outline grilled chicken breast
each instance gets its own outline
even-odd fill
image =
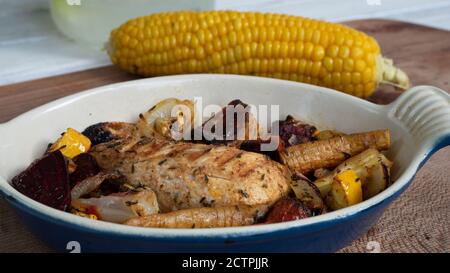
[[[95,157],[100,167],[109,171],[119,171],[135,186],[144,185],[150,188],[156,193],[161,212],[168,212],[182,209],[208,207],[220,207],[242,205],[270,205],[288,193],[290,176],[286,167],[261,154],[243,151],[233,147],[212,145],[184,142],[175,142],[162,138],[156,137],[136,138],[130,134],[125,138],[117,138],[110,141],[96,145],[91,149],[90,154]]]

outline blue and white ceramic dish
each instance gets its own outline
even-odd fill
[[[345,246],[366,232],[379,218],[388,205],[406,189],[413,179],[417,171],[432,153],[450,143],[450,97],[446,92],[430,86],[419,86],[405,92],[394,103],[384,106],[374,104],[336,91],[305,84],[264,78],[228,75],[210,75],[174,76],[146,79],[105,86],[60,99],[30,111],[0,126],[0,193],[23,218],[23,223],[47,244],[59,251],[67,251],[68,242],[75,241],[79,243],[82,252],[278,252],[333,252]],[[223,105],[236,98],[255,105],[279,104],[281,115],[292,114],[322,127],[331,128],[346,132],[357,132],[390,127],[393,145],[388,155],[395,163],[393,170],[393,185],[378,195],[357,205],[315,217],[283,223],[227,228],[197,229],[163,229],[134,227],[86,219],[45,206],[23,195],[10,186],[8,181],[41,154],[48,143],[69,126],[81,130],[87,126],[100,121],[133,121],[137,114],[146,110],[156,102],[167,97],[187,98],[202,97],[203,103]]]

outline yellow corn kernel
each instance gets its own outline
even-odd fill
[[[346,26],[296,16],[248,12],[224,11],[179,11],[175,12],[158,13],[133,19],[112,31],[109,44],[107,48],[112,62],[123,69],[135,74],[147,76],[188,73],[226,73],[253,74],[270,77],[276,77],[322,85],[359,96],[366,97],[371,95],[379,83],[390,83],[398,87],[406,88],[409,83],[406,74],[380,55],[380,47],[374,38]]]
[[[67,158],[72,158],[82,153],[86,152],[90,149],[91,145],[91,141],[85,136],[72,128],[68,128],[66,132],[51,146],[49,150],[50,152],[60,150],[64,156],[69,157]]]

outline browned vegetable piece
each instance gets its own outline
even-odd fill
[[[313,174],[316,179],[319,179],[324,177],[330,174],[332,172],[328,169],[324,168],[319,168],[314,171],[314,174]]]
[[[223,107],[221,111],[216,113],[202,124],[203,133],[201,142],[209,144],[222,144],[239,147],[244,140],[254,140],[258,138],[259,129],[259,125],[256,119],[249,110],[248,105],[240,100],[234,100],[229,102],[226,107]],[[233,115],[232,118],[227,115]],[[192,131],[194,137],[194,128]]]
[[[280,157],[283,163],[287,165],[292,171],[305,174],[320,168],[334,168],[348,158],[369,148],[374,148],[378,150],[385,150],[389,148],[390,144],[390,134],[388,129],[335,137],[327,140],[322,140],[305,143],[289,147],[280,153]]]
[[[83,153],[73,158],[72,162],[73,162],[75,166],[75,170],[69,174],[71,188],[72,188],[78,183],[89,177],[96,175],[100,170],[100,169],[94,157],[91,155],[87,153]]]
[[[268,224],[271,223],[276,223],[289,221],[301,219],[306,218],[312,216],[311,211],[304,205],[299,201],[294,198],[289,197],[285,197],[276,202],[268,213],[264,223]]]
[[[279,149],[282,149],[282,146],[280,142],[280,138],[277,136],[271,136],[266,140],[259,139],[255,140],[249,140],[243,141],[239,148],[246,151],[255,152],[264,154],[268,156],[273,160],[278,162],[280,161],[279,156]],[[275,149],[273,150],[267,148],[267,146],[272,144],[274,144]]]
[[[58,150],[48,154],[32,163],[27,169],[12,179],[12,186],[20,192],[34,200],[51,207],[62,210],[66,209],[70,203],[70,188],[66,160],[60,151]]]
[[[362,187],[364,200],[368,199],[376,195],[381,192],[388,187],[388,185],[390,182],[390,165],[388,165],[383,162],[380,162],[368,169],[368,176]]]
[[[292,116],[288,115],[284,121],[279,121],[279,136],[283,143],[285,147],[287,147],[299,144],[308,142],[314,140],[314,136],[317,131],[317,129],[313,126],[295,119]]]
[[[99,173],[93,176],[91,176],[81,181],[74,186],[71,191],[71,195],[72,199],[77,199],[91,193],[99,188],[108,181],[115,180],[117,180],[121,178],[120,174],[117,172],[99,172]],[[119,192],[119,190],[118,190],[114,192]]]
[[[310,181],[305,177],[296,174],[292,176],[290,185],[297,199],[302,202],[305,206],[309,208],[314,215],[320,215],[324,210],[325,206],[319,190],[315,184]]]
[[[102,122],[90,126],[85,129],[82,134],[89,138],[93,146],[98,144],[107,142],[118,139],[123,139],[127,138],[132,137],[136,130],[136,126],[134,124],[123,122]]]
[[[331,130],[324,130],[322,131],[316,131],[316,133],[314,135],[317,140],[325,140],[330,139],[334,137],[346,135],[342,133],[337,131]]]
[[[243,226],[253,224],[267,212],[268,207],[264,205],[257,206],[240,206],[218,207],[213,208],[209,207],[186,209],[165,213],[130,219],[124,223],[128,225],[146,227],[173,228],[205,228],[222,227]]]

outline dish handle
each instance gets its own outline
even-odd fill
[[[417,86],[402,94],[399,98],[389,105],[389,109],[388,113],[389,117],[399,122],[408,129],[417,145],[425,154],[424,161],[435,152],[444,147],[450,145],[450,95],[446,92],[436,87],[430,86]]]

